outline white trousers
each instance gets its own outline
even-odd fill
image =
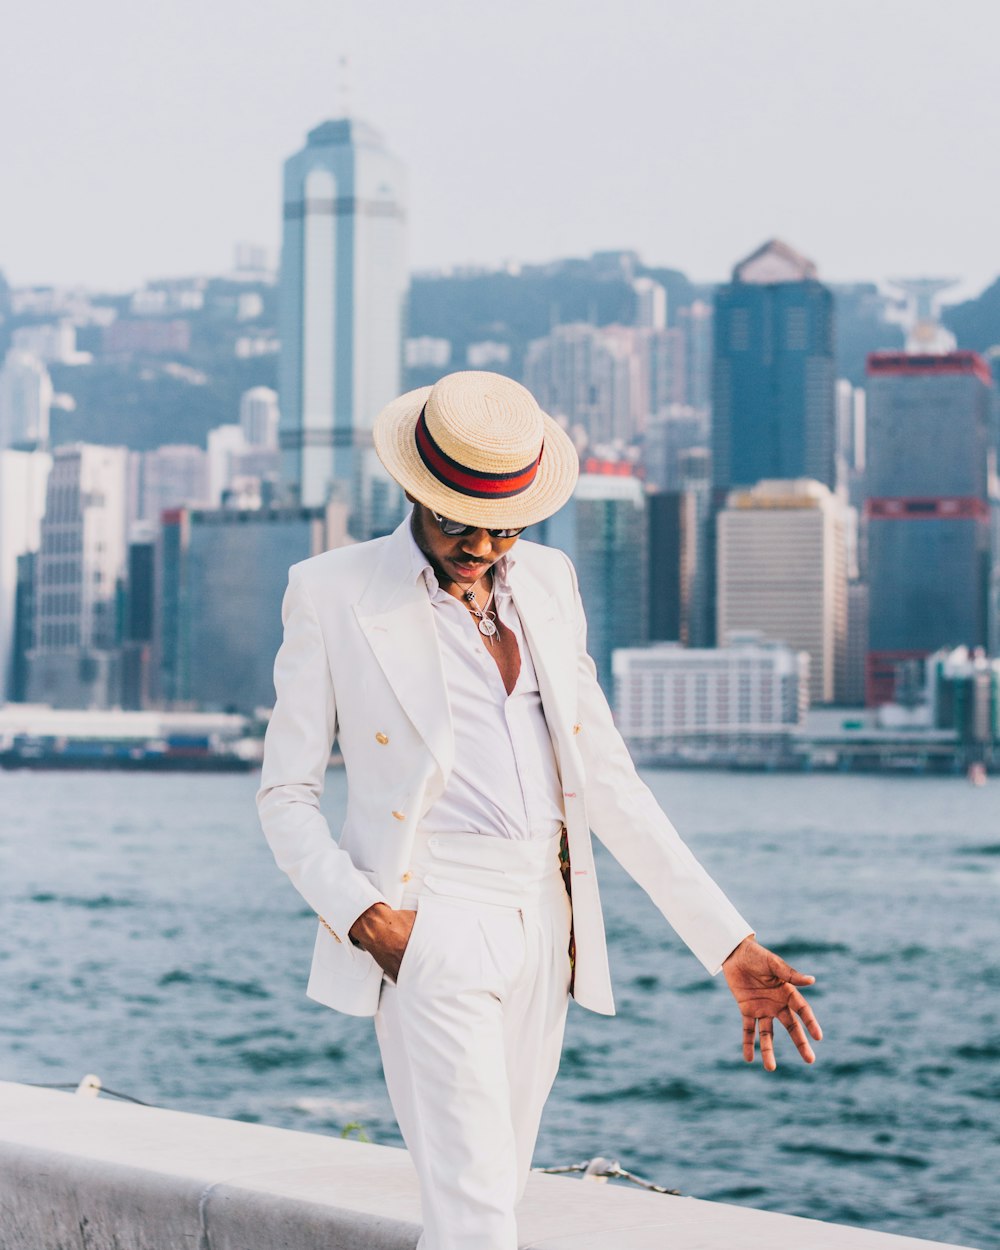
[[[524,1191],[542,1110],[559,1065],[568,1000],[570,904],[558,865],[558,837],[516,842],[477,834],[436,834],[419,836],[411,866],[412,878],[402,905],[418,911],[395,985],[385,981],[375,1022],[388,1091],[404,1139],[419,1175],[424,1227],[418,1250],[517,1250],[514,1208]]]

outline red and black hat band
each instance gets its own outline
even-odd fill
[[[421,410],[415,428],[416,447],[423,463],[430,473],[443,485],[459,493],[476,498],[504,498],[521,494],[530,487],[535,478],[544,448],[544,440],[536,459],[525,468],[506,473],[492,473],[479,471],[460,464],[441,449],[429,431],[425,418],[425,406]]]

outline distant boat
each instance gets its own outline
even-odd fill
[[[7,749],[0,750],[0,769],[79,770],[224,771],[248,771],[257,766],[257,761],[214,743],[210,735],[172,734],[160,739],[141,741],[114,738],[17,735]]]

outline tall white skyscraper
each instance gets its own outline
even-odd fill
[[[23,350],[13,348],[7,354],[0,372],[0,448],[16,448],[24,450],[43,449],[48,446],[50,413],[53,396],[53,388],[47,367],[37,356]]]
[[[333,492],[352,501],[356,534],[384,527],[400,505],[399,491],[383,472],[371,445],[371,426],[378,411],[401,391],[401,362],[407,274],[405,243],[406,194],[404,169],[373,129],[359,121],[346,118],[325,122],[308,133],[306,146],[286,161],[284,172],[284,221],[281,276],[280,438],[284,484],[304,506],[322,505]]]

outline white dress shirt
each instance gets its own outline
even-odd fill
[[[467,605],[440,587],[432,567],[411,534],[413,577],[423,579],[433,610],[453,724],[455,747],[454,765],[444,792],[425,814],[419,827],[424,832],[473,832],[513,839],[548,837],[560,831],[564,818],[561,781],[543,710],[535,670],[506,578],[515,560],[509,552],[494,565],[494,611],[516,638],[521,664],[516,682],[509,696],[499,670]]]

